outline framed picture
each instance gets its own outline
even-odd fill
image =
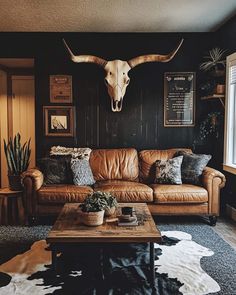
[[[195,127],[195,97],[196,93],[195,88],[195,72],[167,72],[164,76],[164,127]]]
[[[53,103],[72,103],[72,76],[68,75],[50,75],[50,102]]]
[[[43,107],[44,113],[44,121],[45,135],[48,136],[61,136],[66,137],[64,136],[73,137],[74,135],[74,125],[75,127],[74,116],[75,110],[73,106],[45,106]]]

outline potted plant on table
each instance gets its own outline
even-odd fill
[[[105,211],[105,216],[110,216],[114,214],[117,206],[118,204],[115,196],[114,196],[110,193],[102,193],[105,194],[106,202],[107,200],[107,205]]]
[[[94,226],[100,225],[103,223],[103,219],[104,215],[107,216],[113,215],[118,204],[116,198],[110,193],[102,192],[100,191],[96,191],[87,197],[84,202],[80,205],[81,211],[82,222],[87,225]]]
[[[103,222],[104,215],[105,209],[107,206],[107,202],[106,198],[102,197],[101,196],[102,192],[94,192],[86,198],[84,202],[80,205],[82,222],[86,225],[91,226],[97,226],[102,224]]]
[[[22,172],[26,171],[28,169],[31,152],[30,147],[30,139],[23,144],[23,147],[21,144],[21,137],[19,133],[17,133],[12,141],[11,137],[7,144],[5,140],[4,141],[4,150],[7,162],[8,169],[8,173],[9,185],[10,189],[15,191],[22,190],[21,176]]]

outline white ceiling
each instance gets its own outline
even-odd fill
[[[19,31],[24,32],[34,32],[38,31],[45,32],[146,32],[202,32],[213,31],[223,22],[233,15],[236,11],[236,0],[39,0],[0,0],[0,31],[3,32]]]

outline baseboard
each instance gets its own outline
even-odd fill
[[[226,204],[226,212],[227,216],[229,216],[232,220],[236,221],[236,208],[233,207],[228,204]]]

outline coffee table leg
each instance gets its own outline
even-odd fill
[[[154,247],[154,243],[152,242],[150,242],[150,282],[152,289],[154,293],[154,295],[156,290],[155,285],[155,261],[154,256],[155,258]]]
[[[103,247],[105,246],[101,246],[100,251],[100,266],[101,278],[103,282],[105,280],[104,271],[104,249]]]
[[[58,267],[57,264],[57,250],[56,249],[52,249],[52,268],[54,271],[57,276]]]

